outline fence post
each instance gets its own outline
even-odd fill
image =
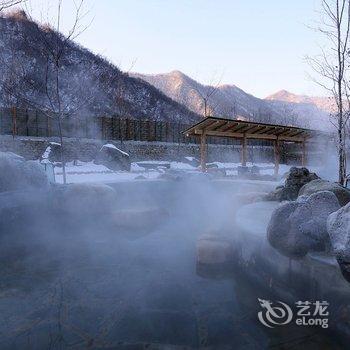
[[[169,130],[168,122],[165,122],[165,130],[166,128],[165,132],[166,130],[165,135],[165,141],[168,142]]]
[[[26,135],[29,136],[29,118],[28,111],[26,108],[25,112],[26,116]]]
[[[151,134],[150,130],[151,132],[150,127],[150,121],[148,118],[146,121],[147,138],[148,143],[150,140],[151,142]]]
[[[157,120],[153,121],[153,128],[154,130],[153,129],[154,137],[154,141],[157,141],[157,121],[155,121]]]
[[[47,125],[46,131],[47,137],[50,137],[50,125],[49,118],[47,115],[46,119]]]
[[[38,113],[36,109],[35,111],[35,132],[37,137],[39,136],[39,132],[38,117]]]
[[[88,124],[87,115],[85,115],[85,135],[87,139],[89,135],[88,130]],[[93,122],[93,119],[92,120]]]
[[[13,138],[14,138],[17,132],[17,114],[16,107],[13,107],[12,112],[12,130]]]
[[[130,122],[129,118],[126,118],[126,140],[130,140],[131,137],[130,132]]]

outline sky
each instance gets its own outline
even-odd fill
[[[130,70],[150,74],[162,73],[179,70],[204,84],[220,82],[226,84],[233,84],[254,95],[263,98],[282,89],[298,94],[323,95],[324,91],[309,78],[313,73],[305,59],[306,55],[315,55],[319,52],[320,35],[310,28],[319,20],[320,0],[154,0],[85,0],[86,15],[83,19],[84,24],[91,23],[84,33],[76,39],[80,44],[105,57],[123,70]],[[26,8],[32,12],[33,17],[41,21],[53,21],[57,0],[30,0]],[[74,0],[63,0],[61,29],[65,32],[71,27]]]

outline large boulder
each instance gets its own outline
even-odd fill
[[[304,197],[300,200],[282,203],[279,207],[276,208],[272,214],[267,230],[267,237],[271,245],[283,254],[293,258],[303,257],[310,251],[325,251],[329,246],[329,241],[326,222],[329,215],[340,208],[337,198],[331,191],[324,191],[313,194],[309,198]]]
[[[41,162],[44,163],[50,162],[53,163],[61,162],[62,161],[61,144],[56,142],[50,142],[46,148],[44,152],[41,157]]]
[[[112,143],[108,143],[103,145],[99,151],[94,162],[96,164],[101,164],[114,171],[123,170],[130,171],[131,163],[129,154],[123,151],[118,148]]]
[[[70,184],[59,188],[54,197],[55,201],[54,205],[58,209],[74,216],[75,214],[88,215],[92,213],[95,215],[108,215],[112,212],[116,197],[116,193],[113,188],[104,184],[84,183]]]
[[[164,208],[158,207],[152,207],[150,208],[139,208],[121,209],[113,211],[110,219],[112,227],[125,231],[125,237],[133,238],[143,234],[148,233],[154,230],[162,224],[168,217],[168,212]]]
[[[350,190],[336,183],[320,179],[316,179],[306,184],[301,188],[299,192],[299,196],[303,195],[308,196],[314,193],[322,191],[330,191],[334,193],[338,199],[340,205],[343,206],[350,202]]]
[[[200,161],[194,157],[190,157],[188,156],[183,158],[183,163],[190,165],[194,167],[199,167],[200,165]]]
[[[0,192],[27,189],[45,189],[49,185],[49,181],[44,169],[38,162],[32,161],[26,161],[21,157],[9,152],[0,152]]]
[[[345,278],[350,282],[350,203],[345,206],[341,208],[337,211],[329,215],[327,222],[327,229],[330,239],[332,251],[336,258],[340,266],[342,272]]]
[[[232,262],[233,256],[233,250],[231,242],[227,239],[219,236],[213,235],[205,235],[200,237],[197,243],[197,264],[212,265],[222,265],[227,264]]]
[[[292,167],[289,172],[286,178],[284,185],[277,187],[275,191],[271,192],[267,197],[266,195],[266,200],[282,201],[285,200],[295,200],[298,196],[300,189],[306,184],[314,180],[320,178],[316,174],[311,172],[307,168],[301,167],[303,168]]]

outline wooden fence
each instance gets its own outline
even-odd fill
[[[128,140],[153,142],[151,141],[182,143],[199,143],[198,139],[194,137],[187,137],[181,132],[188,128],[191,124],[143,119],[136,119],[105,116],[99,117],[85,117],[83,118],[69,117],[61,119],[62,133],[64,137],[72,137],[97,139],[126,141]],[[38,111],[19,109],[15,108],[0,109],[0,134],[17,136],[52,137],[59,135],[58,124],[57,119],[53,119]],[[208,137],[208,143],[229,145],[240,144],[240,140],[225,138]],[[258,140],[251,140],[250,143],[256,145],[270,145],[270,141]]]

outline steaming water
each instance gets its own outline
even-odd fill
[[[151,232],[143,232],[138,235],[126,230],[106,231],[102,225],[91,226],[81,223],[74,232],[48,223],[43,216],[30,224],[20,226],[21,237],[31,237],[21,242],[17,242],[16,256],[2,261],[3,274],[0,292],[0,349],[123,349],[134,343],[133,349],[144,348],[139,344],[169,344],[196,348],[210,346],[215,350],[225,346],[235,349],[296,348],[318,349],[330,348],[329,338],[315,330],[287,327],[274,331],[264,329],[257,321],[257,297],[267,297],[266,291],[257,290],[255,284],[237,275],[227,276],[223,278],[207,278],[199,276],[196,271],[196,244],[198,237],[209,232],[219,232],[228,236],[234,235],[233,216],[240,204],[235,197],[238,192],[265,190],[261,185],[226,182],[218,183],[214,186],[208,182],[172,184],[156,181],[146,189],[140,185],[136,188],[117,187],[120,207],[131,206],[157,205],[166,208],[171,216]]]

